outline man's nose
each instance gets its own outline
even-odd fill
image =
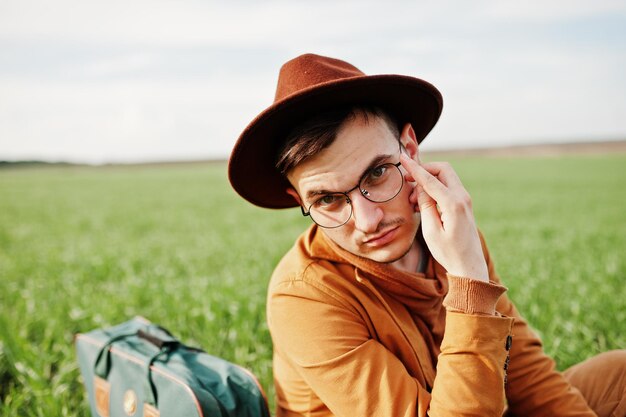
[[[367,199],[356,189],[351,199],[355,228],[364,233],[372,233],[376,231],[381,220],[382,220],[384,214],[381,205]]]

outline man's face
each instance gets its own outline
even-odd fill
[[[382,119],[372,115],[366,120],[361,114],[351,120],[345,122],[332,145],[313,157],[306,160],[290,171],[287,176],[303,206],[307,210],[316,197],[306,197],[321,191],[330,192],[341,192],[352,189],[359,181],[363,174],[375,164],[394,163],[399,162],[400,148],[397,140]],[[353,211],[350,220],[341,227],[330,229],[322,229],[327,236],[341,247],[352,253],[378,262],[389,263],[400,260],[412,247],[421,219],[408,198],[414,187],[405,180],[400,193],[392,200],[382,203],[369,201],[356,189],[349,194]],[[417,142],[409,136],[405,127],[401,138],[412,157],[417,158]]]

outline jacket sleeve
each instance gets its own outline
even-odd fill
[[[281,283],[270,291],[268,303],[268,319],[276,353],[286,358],[313,391],[336,417],[370,416],[419,417],[501,416],[504,408],[504,365],[507,355],[505,344],[514,320],[499,316],[477,315],[449,311],[432,394],[409,374],[399,358],[373,338],[367,324],[359,312],[339,295],[311,280],[292,280]],[[302,414],[309,415],[304,401]]]
[[[570,385],[560,372],[556,370],[554,361],[545,354],[540,340],[521,316],[513,304],[505,294],[500,299],[496,307],[497,311],[504,315],[515,318],[515,323],[513,329],[513,341],[510,352],[506,390],[506,394],[508,402],[508,411],[507,416],[554,417],[591,417],[596,415],[588,406],[579,391]],[[483,239],[483,249],[488,265],[491,281],[500,281]]]
[[[506,341],[510,335],[513,319],[497,316],[473,315],[464,313],[448,311],[444,336],[438,361],[437,370],[430,406],[429,416],[502,416],[505,402],[505,365],[508,354]]]

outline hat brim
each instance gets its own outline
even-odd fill
[[[441,113],[443,102],[440,92],[431,84],[418,78],[399,75],[373,75],[348,78],[317,85],[301,91],[276,102],[261,113],[246,127],[235,144],[229,162],[228,171],[229,179],[233,187],[243,198],[256,205],[267,208],[287,208],[299,206],[297,202],[285,191],[290,185],[287,180],[275,167],[275,158],[286,137],[293,128],[313,115],[330,108],[344,105],[361,104],[377,105],[394,116],[400,124],[410,122],[420,143],[435,125]]]

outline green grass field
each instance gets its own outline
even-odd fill
[[[73,334],[121,322],[140,314],[166,327],[192,345],[250,368],[261,380],[269,396],[273,397],[271,370],[271,342],[265,322],[265,290],[274,265],[308,223],[297,210],[273,211],[253,207],[236,196],[227,183],[224,164],[170,166],[29,168],[0,169],[0,416],[89,416],[72,343]],[[564,368],[598,352],[626,346],[626,155],[558,158],[456,158],[451,160],[473,197],[476,217],[512,299],[544,340],[546,351]]]

